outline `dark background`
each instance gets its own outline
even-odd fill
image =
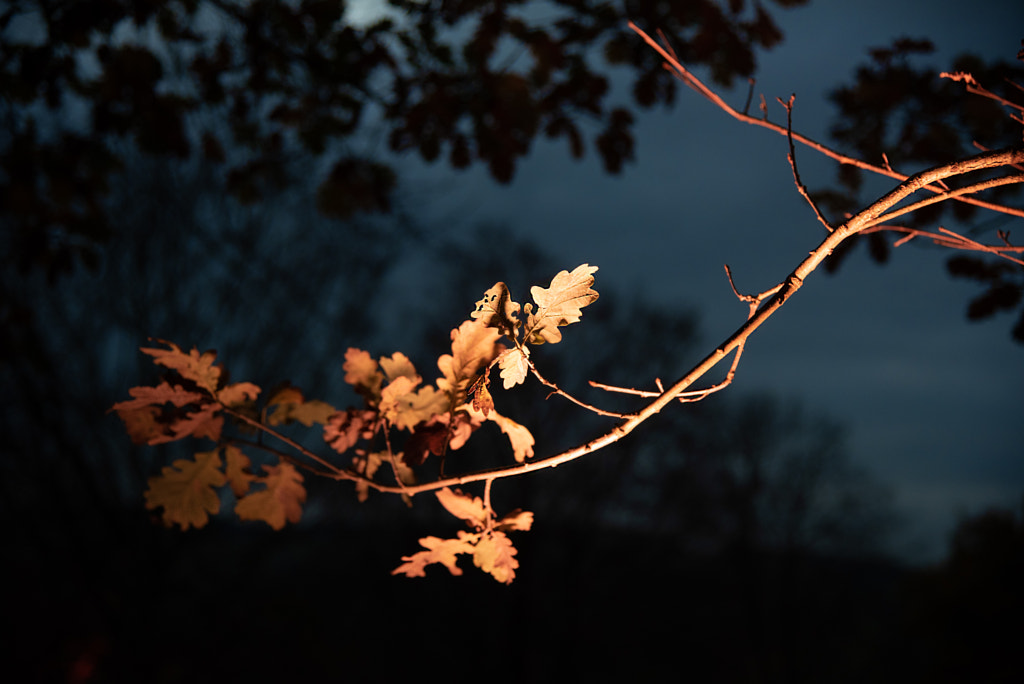
[[[257,202],[242,202],[249,187],[206,158],[143,149],[138,137],[90,132],[96,118],[72,103],[52,111],[19,99],[5,80],[4,116],[15,132],[37,117],[41,132],[78,128],[113,150],[125,164],[98,196],[108,234],[48,232],[49,244],[74,246],[70,269],[45,260],[4,262],[3,473],[9,650],[19,681],[397,680],[406,676],[525,681],[693,678],[699,681],[1020,681],[1019,622],[1024,554],[1020,344],[1010,338],[1008,315],[968,324],[963,313],[977,287],[948,277],[941,250],[901,247],[880,267],[861,248],[832,276],[819,274],[752,340],[733,388],[702,403],[667,412],[622,443],[565,467],[494,485],[495,508],[534,510],[535,529],[514,536],[521,567],[508,587],[463,562],[459,578],[434,565],[423,580],[388,575],[425,535],[452,536],[459,526],[426,494],[411,508],[378,494],[359,505],[347,485],[309,479],[304,521],[278,533],[224,513],[200,531],[163,530],[144,507],[145,480],[193,446],[133,447],[108,407],[157,375],[138,349],[150,336],[216,350],[233,378],[269,387],[285,379],[341,408],[358,400],[341,380],[344,349],[354,345],[379,356],[404,351],[429,381],[449,336],[487,286],[504,279],[520,299],[562,269],[596,263],[599,301],[538,359],[547,375],[598,404],[634,407],[586,388],[586,379],[643,386],[678,376],[741,323],[745,310],[730,293],[721,265],[729,262],[741,289],[761,290],[779,281],[820,238],[820,227],[793,187],[783,138],[736,123],[684,89],[671,107],[635,110],[635,160],[613,175],[595,149],[574,161],[564,140],[534,140],[506,184],[483,162],[461,170],[387,147],[388,122],[368,113],[365,128],[336,144],[394,169],[397,180],[387,211],[331,215],[314,180],[330,177],[330,154],[287,157],[288,183],[255,183]],[[825,141],[835,113],[827,93],[850,80],[866,49],[905,34],[930,37],[939,50],[919,61],[942,69],[963,50],[1011,62],[1022,36],[1022,13],[1003,3],[858,3],[856,7],[814,2],[794,9],[768,6],[786,38],[770,51],[757,50],[757,92],[796,97],[795,127]],[[543,456],[593,436],[609,425],[533,388],[495,396],[502,411],[532,428]],[[502,436],[480,434],[448,467],[471,470],[508,454]],[[212,106],[183,117],[186,138],[241,119]],[[611,102],[629,106],[634,67],[598,65],[612,77]],[[813,188],[832,183],[834,167],[798,149],[802,175]],[[8,204],[3,231],[9,257],[20,255],[22,228]],[[953,225],[988,236],[1020,221],[977,218]],[[4,42],[37,41],[31,20],[5,26]],[[595,135],[607,121],[580,114],[581,130]],[[723,92],[742,103],[747,83],[739,77]],[[359,24],[373,13],[364,2],[348,15]],[[147,42],[128,30],[112,40]],[[867,200],[888,187],[868,184]]]

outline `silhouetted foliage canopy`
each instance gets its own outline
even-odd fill
[[[659,27],[689,64],[708,64],[718,83],[753,73],[757,50],[777,44],[783,36],[764,5],[742,1],[669,3],[632,0],[623,4],[583,0],[489,2],[448,0],[389,0],[387,15],[366,25],[351,22],[344,0],[172,1],[85,0],[72,3],[10,2],[0,16],[0,94],[5,104],[1,196],[13,233],[10,256],[25,270],[39,265],[55,276],[78,261],[93,262],[95,245],[110,235],[104,200],[114,173],[123,168],[123,143],[128,141],[144,153],[181,158],[200,155],[222,168],[228,191],[242,202],[256,202],[270,189],[291,183],[290,164],[299,154],[323,157],[317,204],[325,215],[346,219],[357,212],[388,211],[398,178],[384,156],[370,151],[381,136],[393,152],[415,151],[429,163],[443,159],[457,169],[483,163],[497,181],[508,182],[537,135],[565,139],[574,158],[582,156],[589,136],[608,172],[618,173],[633,156],[633,117],[628,108],[608,105],[610,64],[632,66],[636,106],[672,103],[676,84],[655,56],[628,33],[628,18]],[[779,6],[802,5],[804,0],[779,0]]]
[[[1020,145],[1022,138],[1021,121],[998,101],[971,93],[972,84],[941,76],[935,64],[918,65],[919,58],[935,51],[929,39],[902,37],[889,46],[870,49],[870,62],[857,68],[853,82],[835,89],[831,96],[839,111],[830,133],[843,149],[868,162],[885,164],[898,171],[908,174],[983,150]],[[947,269],[952,276],[971,279],[985,286],[985,290],[971,301],[967,313],[968,320],[979,320],[1019,306],[1024,292],[1024,272],[1019,266],[992,256],[950,256]],[[985,61],[968,53],[955,58],[945,75],[971,74],[973,80],[1009,103],[1024,105],[1023,48],[1016,64],[1008,60]],[[915,227],[938,224],[944,219],[966,222],[978,232],[992,232],[993,222],[1012,219],[985,212],[984,221],[979,220],[978,206],[959,202],[941,202],[919,209],[905,218],[905,225]],[[848,164],[839,168],[836,187],[816,194],[817,202],[839,219],[863,206],[864,171]],[[889,233],[875,232],[846,241],[825,264],[833,272],[857,244],[866,240],[872,258],[879,263],[887,262],[893,238]],[[1020,192],[1018,183],[989,188],[985,199],[999,203]],[[1016,341],[1024,343],[1024,308],[1021,309],[1011,334]],[[981,180],[974,177],[948,183],[951,190]]]

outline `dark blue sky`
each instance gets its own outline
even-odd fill
[[[1018,507],[1024,492],[1024,395],[1024,349],[1010,341],[1008,316],[973,325],[965,320],[966,305],[978,287],[946,276],[947,251],[908,245],[897,250],[886,267],[875,266],[861,249],[835,276],[815,272],[795,298],[750,340],[733,392],[767,391],[800,400],[846,423],[852,457],[893,489],[896,507],[908,520],[895,549],[902,557],[931,561],[944,553],[947,533],[959,517],[995,505]],[[636,161],[619,177],[605,175],[591,152],[583,163],[573,161],[562,146],[540,141],[508,187],[495,184],[482,169],[462,172],[405,160],[411,187],[429,196],[427,225],[448,225],[452,236],[482,222],[502,224],[553,252],[567,270],[585,262],[600,266],[596,284],[625,294],[639,291],[671,312],[691,306],[700,312],[706,352],[744,321],[746,309],[731,294],[722,266],[731,265],[739,289],[758,292],[780,282],[823,235],[821,228],[793,185],[784,137],[734,121],[688,89],[681,89],[674,110],[649,112],[638,119]],[[756,90],[770,101],[796,93],[793,128],[825,142],[833,111],[826,94],[851,79],[855,66],[866,61],[866,47],[887,45],[898,36],[928,37],[939,50],[926,60],[943,70],[962,51],[1013,60],[1024,34],[1024,6],[1009,2],[891,2],[873,0],[854,3],[812,2],[808,7],[775,12],[786,41],[760,61]],[[807,149],[796,150],[803,181],[812,189],[832,184],[836,165]],[[666,348],[664,379],[675,378],[699,358],[678,358]],[[1024,236],[1022,222],[1008,219],[1000,227]],[[739,107],[745,98],[745,84],[726,98]],[[769,109],[771,119],[784,122],[784,111],[777,104]],[[870,185],[881,195],[889,184]]]

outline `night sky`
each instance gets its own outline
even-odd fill
[[[965,319],[966,305],[980,290],[946,275],[947,250],[912,244],[897,249],[886,266],[875,265],[862,248],[835,275],[816,272],[797,295],[750,340],[732,392],[764,391],[801,401],[845,423],[852,457],[889,487],[903,520],[892,549],[899,557],[916,562],[937,560],[945,552],[948,533],[959,518],[995,505],[1017,508],[1024,492],[1024,421],[1021,416],[1024,370],[1021,347],[1010,340],[1008,315],[973,324]],[[540,245],[568,269],[585,262],[600,266],[596,284],[623,293],[639,293],[672,311],[690,308],[700,313],[704,354],[742,323],[747,309],[731,293],[722,264],[729,264],[740,291],[759,292],[781,281],[822,236],[821,227],[793,184],[783,136],[735,121],[689,89],[680,88],[674,110],[646,112],[638,117],[636,160],[619,176],[607,176],[591,154],[580,163],[572,160],[563,146],[539,139],[509,186],[498,185],[481,169],[459,172],[405,158],[403,174],[411,187],[430,199],[423,204],[426,225],[446,225],[451,238],[479,223],[497,224]],[[795,93],[794,129],[825,143],[834,112],[827,93],[852,80],[855,67],[867,62],[867,50],[902,36],[930,38],[938,51],[920,59],[942,71],[961,52],[1013,60],[1024,32],[1024,7],[1010,2],[962,2],[821,2],[775,13],[786,39],[760,59],[755,92],[766,96],[772,121],[785,122],[785,112],[773,99]],[[836,164],[798,146],[797,161],[803,181],[812,190],[834,183]],[[663,380],[677,377],[700,358],[677,358],[666,348]],[[997,217],[987,225],[993,240],[996,227],[1024,234],[1019,219]],[[743,106],[746,83],[724,95],[735,107]],[[892,187],[886,180],[867,180],[878,197]],[[638,386],[654,378],[636,378]]]

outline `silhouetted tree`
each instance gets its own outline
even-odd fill
[[[920,56],[935,51],[930,39],[903,37],[890,46],[871,49],[870,62],[857,68],[853,82],[834,89],[831,98],[839,109],[831,130],[832,138],[857,157],[908,174],[981,149],[994,149],[1021,144],[1020,116],[1024,113],[1024,95],[1019,86],[1023,69],[1006,58],[989,62],[969,53],[958,56],[944,71],[948,78],[937,77],[942,70],[931,64],[920,65]],[[972,300],[966,313],[969,320],[983,320],[1003,311],[1012,311],[1024,303],[1024,268],[993,256],[956,254],[948,258],[947,267],[951,276],[973,280],[985,286],[985,291]],[[1016,220],[1011,216],[978,216],[977,205],[955,202],[933,204],[904,218],[905,225],[912,227],[934,224],[944,218],[967,222],[971,236],[989,235]],[[839,219],[862,205],[863,170],[851,165],[840,165],[836,187],[813,194],[819,203]],[[872,258],[879,263],[887,262],[894,236],[890,233],[874,232],[847,242],[826,262],[827,271],[835,271],[857,243],[866,242]],[[992,188],[987,197],[998,202],[1019,193],[1020,186],[1013,184]],[[1024,307],[1010,331],[1015,340],[1024,344]],[[953,191],[967,182],[961,179],[948,185]],[[1024,63],[1024,48],[1016,57]],[[988,92],[994,97],[978,97],[980,92]]]

